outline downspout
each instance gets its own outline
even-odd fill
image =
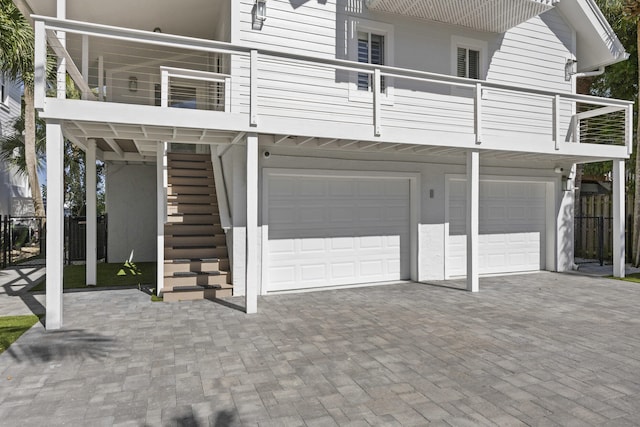
[[[576,73],[572,76],[577,79],[578,78],[593,77],[601,75],[605,72],[605,68],[606,67],[602,66],[597,69],[598,70],[590,71],[586,72]]]

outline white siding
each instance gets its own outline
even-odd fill
[[[395,66],[451,75],[452,39],[457,36],[478,41],[488,46],[483,73],[489,81],[534,88],[571,92],[572,84],[564,80],[565,61],[573,56],[573,31],[556,11],[552,10],[502,34],[478,32],[459,27],[387,14],[373,14],[359,2],[340,0],[321,2],[294,2],[282,0],[271,0],[268,4],[268,17],[261,31],[251,28],[251,12],[254,1],[242,0],[235,6],[240,17],[234,43],[325,58],[354,59],[349,51],[350,19],[378,22],[392,26],[394,32],[392,49]],[[370,94],[354,99],[348,86],[354,77],[347,72],[335,71],[330,67],[314,66],[294,61],[284,61],[262,55],[259,60],[258,113],[264,117],[284,117],[310,120],[314,123],[339,122],[369,125],[373,120]],[[389,81],[394,93],[384,98],[381,117],[383,129],[418,129],[464,134],[473,134],[473,91],[395,78]],[[532,97],[487,90],[483,95],[484,107],[484,135],[489,137],[512,138],[516,136],[521,143],[541,138],[551,142],[553,105],[551,97]],[[248,61],[244,58],[234,61],[234,112],[248,112]],[[562,103],[562,124],[567,128],[572,107],[569,103]]]
[[[156,166],[131,165],[108,163],[106,174],[106,192],[108,223],[108,261],[113,262],[121,262],[128,259],[133,253],[133,262],[156,262]]]

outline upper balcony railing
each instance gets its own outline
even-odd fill
[[[499,141],[515,150],[553,152],[566,143],[621,145],[631,154],[632,122],[632,102],[514,86],[395,67],[364,64],[345,60],[319,58],[212,41],[38,16],[34,16],[36,39],[36,108],[44,108],[46,93],[44,66],[48,54],[63,62],[83,99],[118,103],[211,110],[213,114],[246,115],[248,125],[260,132],[265,123],[305,123],[309,131],[334,127],[367,129],[358,139],[371,141],[410,138],[416,143],[439,145],[438,138],[456,139],[476,144]],[[60,86],[66,79],[58,79]]]

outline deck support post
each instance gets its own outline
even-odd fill
[[[258,279],[259,275],[258,266],[258,137],[256,133],[248,133],[246,137],[246,195],[247,199],[246,208],[246,271],[245,294],[245,306],[247,314],[257,313]]]
[[[167,152],[168,144],[165,142],[159,142],[157,147],[156,156],[156,176],[157,198],[157,205],[156,209],[157,215],[157,262],[156,295],[160,296],[162,294],[164,282],[164,229],[166,217],[167,199],[167,195],[166,191],[168,178],[167,175]]]
[[[479,153],[476,149],[467,151],[466,172],[466,185],[467,191],[466,214],[467,262],[467,271],[466,280],[467,290],[471,292],[479,292],[478,256],[479,222]]]
[[[625,278],[625,263],[626,259],[625,246],[625,177],[625,160],[614,160],[613,163],[613,273],[614,277]]]
[[[85,176],[86,190],[85,197],[86,215],[86,286],[95,286],[97,283],[97,211],[96,190],[97,182],[96,173],[96,143],[95,139],[88,139],[87,141],[85,169],[86,177]]]
[[[47,218],[46,231],[46,326],[46,330],[56,330],[61,328],[63,324],[63,291],[64,239],[64,143],[61,124],[55,121],[46,121],[46,156],[47,178],[47,201],[46,214]]]

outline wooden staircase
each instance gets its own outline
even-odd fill
[[[173,301],[220,298],[233,295],[225,234],[220,224],[211,159],[209,154],[168,153],[167,221],[165,225],[164,258],[164,284],[163,293],[164,301]]]

